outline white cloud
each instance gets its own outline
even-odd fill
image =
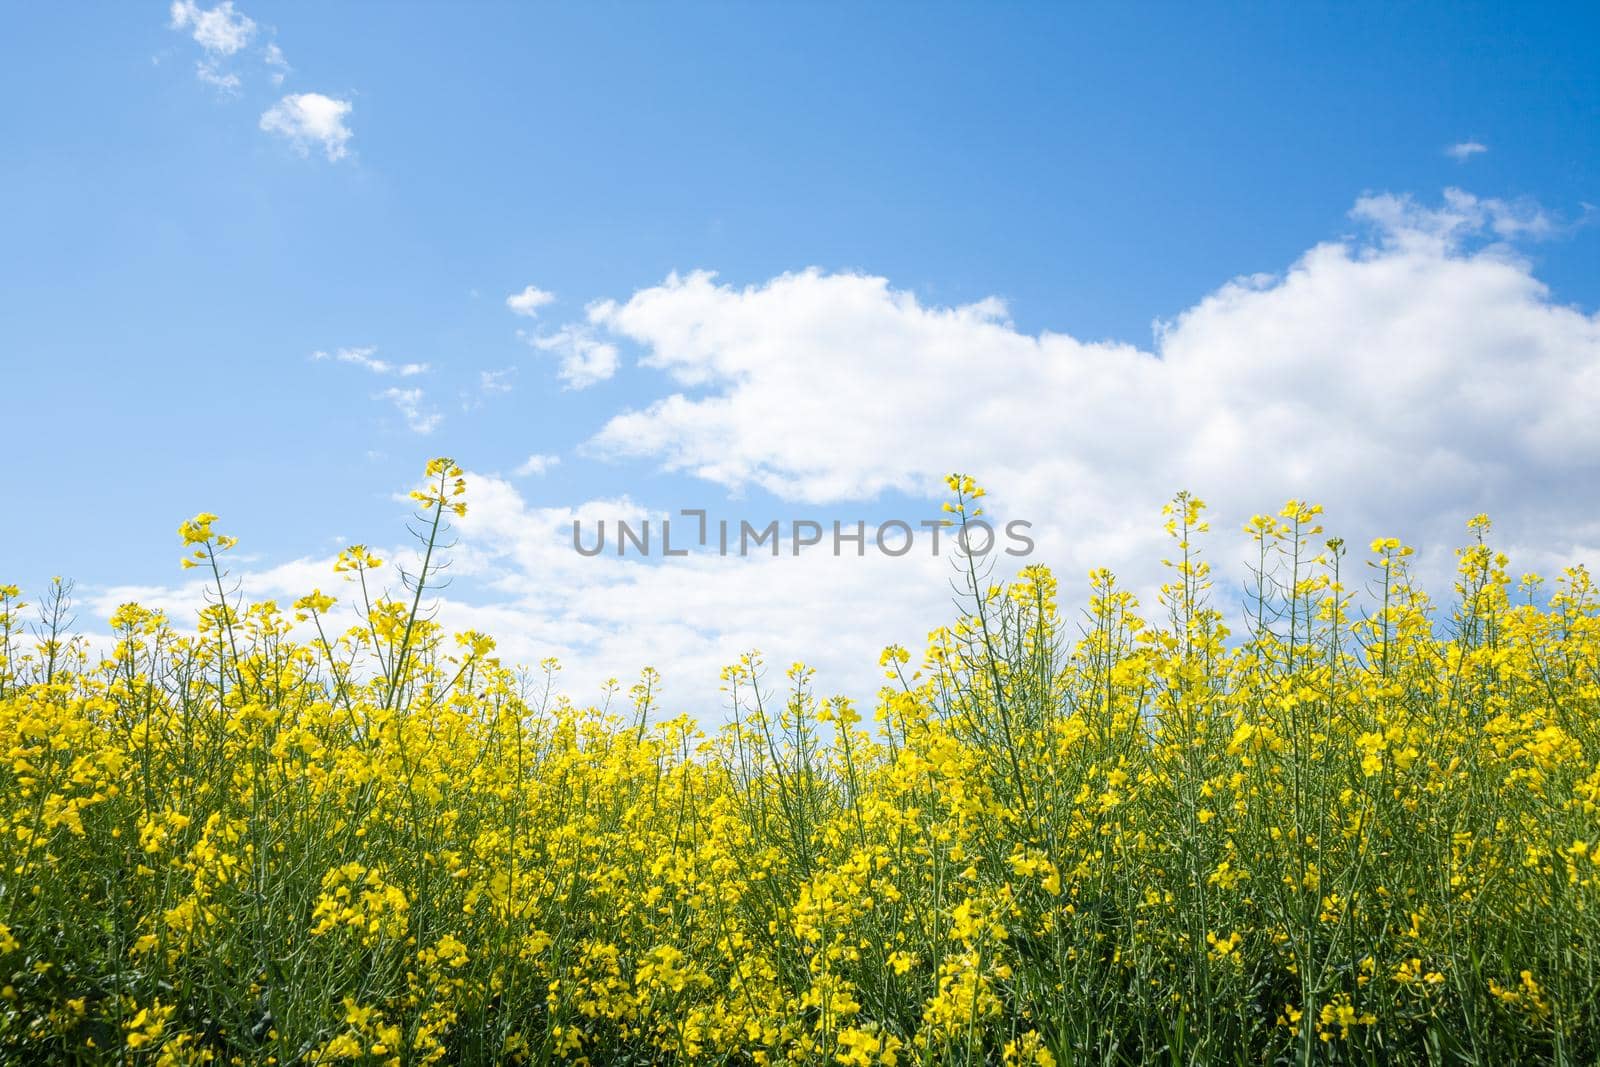
[[[362,346],[356,347],[339,348],[331,356],[327,351],[319,350],[312,353],[312,358],[318,361],[333,360],[358,366],[378,375],[396,374],[401,377],[411,377],[428,372],[430,368],[429,364],[416,362],[397,364],[374,357],[377,350],[376,346]]]
[[[225,67],[227,59],[247,46],[257,27],[254,22],[242,13],[235,10],[230,0],[208,10],[202,9],[192,0],[177,0],[170,7],[170,27],[176,30],[189,32],[195,42],[201,46],[206,56],[196,63],[196,77],[202,82],[229,96],[237,95],[242,85],[240,77]]]
[[[243,83],[239,74],[227,68],[227,62],[249,45],[256,35],[257,24],[227,0],[210,9],[201,8],[194,0],[174,0],[170,7],[170,28],[187,32],[206,54],[196,65],[197,78],[225,95],[237,96]],[[304,152],[312,142],[320,143],[331,159],[343,157],[349,133],[342,120],[350,104],[314,94],[285,98],[263,115],[260,128],[289,137]],[[281,86],[292,69],[278,43],[269,40],[260,50],[260,59],[273,86]]]
[[[1420,547],[1419,567],[1440,594],[1467,516],[1488,510],[1515,567],[1550,573],[1570,561],[1600,559],[1600,525],[1591,508],[1600,473],[1600,316],[1559,305],[1502,233],[1529,234],[1528,211],[1461,195],[1429,209],[1404,198],[1369,197],[1356,210],[1373,238],[1317,244],[1281,274],[1228,282],[1163,326],[1150,348],[1018,331],[995,300],[959,307],[928,306],[881,278],[803,271],[739,289],[703,274],[683,276],[594,309],[587,329],[610,330],[643,346],[646,361],[682,383],[681,393],[612,420],[590,447],[690,472],[733,491],[757,485],[850,522],[871,506],[853,502],[898,490],[897,518],[936,517],[943,473],[966,470],[990,487],[991,515],[1032,520],[1041,560],[1058,568],[1065,604],[1081,603],[1086,568],[1110,565],[1135,589],[1149,591],[1164,553],[1157,510],[1174,489],[1189,487],[1211,502],[1215,533],[1206,541],[1224,600],[1239,574],[1244,519],[1294,497],[1326,503],[1328,528],[1356,545],[1392,533]],[[589,699],[608,675],[630,678],[645,663],[665,672],[667,710],[718,718],[717,668],[748,648],[762,648],[777,667],[799,658],[818,666],[820,687],[869,699],[879,680],[875,652],[892,641],[913,646],[950,616],[948,562],[917,554],[897,559],[807,553],[798,558],[585,559],[571,549],[571,521],[656,518],[685,501],[598,500],[537,509],[508,480],[469,473],[469,505],[440,622],[494,633],[507,661],[531,663],[555,654],[568,663],[564,689]],[[328,561],[242,576],[249,595],[287,598],[330,583]],[[421,417],[422,394],[405,399]]]
[[[197,63],[196,76],[200,81],[213,87],[224,94],[235,95],[240,90],[242,83],[238,75],[221,69],[213,60],[202,60]]]
[[[531,477],[544,475],[551,468],[560,464],[560,457],[552,454],[532,454],[514,471],[517,477]]]
[[[316,93],[289,94],[261,115],[259,125],[262,130],[285,137],[304,156],[314,146],[320,146],[330,162],[345,158],[351,133],[344,120],[352,109],[351,103]]]
[[[377,346],[340,347],[331,353],[325,350],[312,351],[311,360],[319,362],[328,361],[354,365],[375,375],[409,378],[426,373],[430,370],[430,364],[419,362],[397,363],[377,357]],[[431,433],[443,420],[443,416],[435,410],[424,410],[425,392],[420,388],[390,387],[375,396],[391,403],[400,414],[411,431],[421,434]]]
[[[275,43],[268,43],[263,52],[263,61],[270,71],[269,78],[275,86],[281,85],[288,73],[292,72],[292,68],[287,61],[280,47]]]
[[[232,0],[227,0],[210,9],[202,9],[192,0],[174,0],[170,7],[170,27],[176,30],[188,30],[193,38],[206,52],[216,56],[231,56],[247,46],[255,31],[257,25],[249,17],[235,10]]]
[[[1486,153],[1488,150],[1487,146],[1479,142],[1470,140],[1451,145],[1445,150],[1447,155],[1459,162],[1463,162],[1478,154]]]
[[[1076,572],[1153,557],[1154,511],[1174,489],[1189,487],[1215,505],[1222,531],[1293,496],[1327,503],[1331,529],[1359,538],[1392,533],[1421,545],[1442,569],[1470,514],[1489,510],[1528,567],[1546,569],[1600,544],[1600,525],[1589,506],[1600,469],[1600,318],[1559,304],[1503,240],[1549,234],[1554,227],[1538,209],[1450,191],[1437,209],[1389,196],[1363,198],[1354,215],[1377,228],[1375,241],[1318,244],[1281,276],[1229,282],[1162,328],[1153,349],[1016,330],[998,300],[959,307],[927,306],[882,278],[808,271],[737,289],[703,273],[681,276],[594,311],[595,323],[644,347],[644,364],[666,371],[684,390],[613,418],[587,447],[614,458],[645,458],[735,490],[754,484],[787,499],[816,503],[863,499],[891,491],[934,497],[946,471],[971,471],[1040,528],[1042,556]]]
[[[479,388],[481,393],[486,395],[510,393],[513,389],[511,380],[516,374],[516,367],[509,367],[491,371],[481,371],[479,375]]]
[[[775,666],[771,683],[793,659],[802,658],[819,668],[823,688],[869,698],[882,678],[876,661],[882,646],[898,641],[915,646],[949,615],[949,564],[930,556],[856,558],[811,551],[797,557],[759,554],[743,559],[703,554],[647,562],[612,555],[584,558],[572,549],[572,521],[582,518],[587,539],[599,520],[658,521],[667,516],[627,499],[589,501],[572,507],[532,507],[508,481],[469,472],[469,511],[457,525],[460,539],[452,569],[462,595],[468,586],[493,589],[487,603],[448,605],[441,615],[452,626],[470,625],[495,635],[507,660],[531,663],[553,654],[567,664],[566,690],[591,700],[606,677],[632,678],[647,664],[663,670],[670,713],[687,712],[715,722],[723,712],[717,672],[747,650],[764,649]]]
[[[535,349],[560,355],[558,374],[569,389],[581,390],[613,377],[619,365],[619,354],[615,345],[599,340],[591,327],[580,324],[568,324],[553,334],[530,337],[529,342]]]
[[[516,314],[528,317],[536,317],[540,308],[553,302],[556,298],[554,294],[540,289],[530,284],[520,292],[509,295],[505,301],[507,307]]]
[[[418,434],[429,434],[442,422],[443,416],[436,412],[423,412],[422,405],[425,395],[423,390],[419,388],[404,389],[397,387],[390,387],[379,394],[383,398],[389,400],[404,419],[409,429]]]
[[[1526,200],[1510,201],[1494,198],[1480,198],[1456,188],[1447,188],[1443,194],[1443,203],[1436,209],[1419,205],[1413,197],[1384,194],[1365,196],[1358,200],[1352,212],[1354,218],[1375,225],[1382,241],[1391,245],[1412,244],[1421,241],[1432,243],[1442,251],[1454,249],[1470,238],[1486,235],[1508,240],[1550,238],[1562,229],[1538,204]]]

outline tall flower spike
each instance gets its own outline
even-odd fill
[[[430,482],[424,488],[412,491],[409,495],[423,511],[428,511],[436,506],[448,508],[458,517],[466,515],[466,483],[463,470],[448,457],[437,457],[429,461],[425,469],[425,476]]]
[[[211,551],[225,551],[237,545],[237,538],[215,532],[211,527],[219,516],[208,512],[203,512],[181,524],[178,532],[184,544],[196,546],[193,552],[181,561],[181,565],[185,570],[194,567],[205,561]]]

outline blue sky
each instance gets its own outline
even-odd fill
[[[1156,352],[1155,321],[1177,322],[1236,277],[1281,288],[1315,248],[1345,242],[1352,260],[1418,266],[1413,281],[1478,265],[1489,288],[1531,314],[1570,310],[1516,380],[1561,383],[1591,366],[1590,334],[1600,299],[1600,13],[1594,6],[302,5],[241,0],[223,12],[237,37],[208,48],[196,31],[215,3],[19,8],[0,44],[0,339],[14,517],[0,527],[1,576],[35,586],[53,572],[74,576],[88,590],[176,583],[176,523],[202,507],[222,514],[261,566],[319,559],[341,539],[384,541],[404,509],[393,501],[428,455],[451,453],[474,472],[501,476],[528,509],[624,498],[648,510],[702,505],[733,514],[869,517],[916,511],[936,495],[929,473],[888,460],[863,438],[847,462],[772,449],[722,428],[714,439],[676,450],[660,417],[620,446],[609,421],[682,392],[691,402],[713,394],[762,419],[762,360],[805,359],[831,301],[854,299],[849,284],[771,294],[816,315],[758,342],[728,326],[742,291],[812,267],[828,279],[876,278],[928,311],[1004,301],[930,373],[1012,383],[991,399],[988,420],[963,430],[937,409],[926,381],[883,417],[907,420],[904,448],[947,434],[1007,430],[1008,399],[1037,396],[1017,367],[993,372],[987,343],[1062,335]],[[1049,454],[1024,463],[1031,437],[972,449],[1016,486],[1016,508],[1045,516],[1071,486],[1061,465],[1128,466],[1128,486],[1195,475],[1233,483],[1228,467],[1166,467],[1119,451],[1110,461],[1093,439],[1049,437]],[[1497,475],[1505,482],[1587,493],[1596,471],[1586,438],[1543,468],[1548,442],[1530,444]],[[296,142],[263,118],[302,93],[342,106],[346,140]],[[615,373],[584,388],[561,376],[560,353],[577,339],[613,347]],[[501,544],[457,595],[490,603],[520,576],[517,553]],[[856,347],[817,389],[867,388],[853,367],[882,369],[877,326],[834,344]],[[1439,453],[1465,486],[1490,485],[1457,462],[1445,429],[1373,454]],[[1548,543],[1522,533],[1531,550],[1569,554],[1591,543],[1592,525],[1574,513]],[[1554,522],[1533,500],[1472,490],[1530,532]],[[1110,548],[1120,527],[1108,517],[1062,542]],[[918,345],[936,325],[914,324],[895,374],[918,376]],[[505,304],[528,285],[555,295],[534,317]],[[716,271],[700,294],[661,287],[673,272]],[[1344,323],[1357,313],[1310,285],[1309,304]],[[736,473],[704,476],[709,450],[744,454]],[[1314,461],[1259,486],[1273,493],[1318,474]],[[544,475],[512,474],[531,454],[561,457]],[[1427,532],[1450,504],[1397,516]],[[1336,497],[1359,490],[1347,471],[1324,471]],[[820,438],[851,441],[854,425],[812,424]],[[1372,328],[1397,345],[1409,335],[1398,317]],[[1368,513],[1417,495],[1389,484]],[[1528,396],[1568,404],[1588,386]],[[691,329],[696,337],[735,337],[669,351]],[[1492,431],[1494,412],[1465,420],[1474,434]],[[1446,280],[1420,294],[1472,291]],[[638,294],[664,293],[656,316]]]

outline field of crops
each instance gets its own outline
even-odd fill
[[[111,620],[115,649],[51,631],[65,613],[50,589],[25,608],[15,587],[0,587],[0,1061],[235,1064],[587,1062],[949,1064],[1594,1062],[1600,1054],[1600,596],[1581,568],[1544,583],[1512,577],[1484,518],[1469,523],[1454,593],[1432,601],[1413,584],[1402,544],[1329,541],[1317,508],[1296,502],[1250,523],[1258,565],[1211,588],[1203,504],[1181,493],[1168,509],[1170,579],[1158,603],[1142,605],[1098,571],[1087,604],[1057,605],[1055,579],[1036,566],[1001,588],[971,569],[965,616],[934,632],[923,652],[889,649],[877,708],[824,697],[826,681],[749,656],[724,674],[732,711],[666,719],[656,708],[654,673],[598,711],[557,698],[556,664],[530,674],[499,663],[488,635],[442,633],[428,612],[442,529],[467,500],[459,469],[439,460],[419,496],[428,561],[405,580],[359,545],[342,553],[336,590],[284,605],[232,600],[224,537],[205,514],[182,526],[186,553],[217,591],[196,624],[127,604]],[[952,478],[953,521],[970,521],[982,490]],[[335,633],[330,618],[353,605],[360,623]]]

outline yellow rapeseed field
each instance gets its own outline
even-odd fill
[[[654,672],[601,710],[555,698],[555,663],[531,674],[501,664],[487,635],[442,633],[427,608],[448,521],[466,507],[461,470],[437,459],[420,493],[426,562],[404,579],[360,545],[341,554],[336,594],[361,622],[333,633],[333,595],[313,591],[291,606],[235,600],[214,515],[183,524],[185,551],[215,589],[196,626],[129,603],[113,615],[114,649],[62,633],[61,585],[26,610],[15,586],[0,595],[0,1062],[299,1064],[609,1063],[1082,1064],[1594,1062],[1599,1055],[1600,599],[1586,571],[1514,581],[1483,517],[1470,522],[1453,597],[1434,603],[1415,585],[1400,541],[1328,541],[1316,507],[1295,502],[1248,525],[1259,551],[1243,613],[1211,596],[1202,503],[1181,493],[1167,510],[1171,576],[1157,604],[1142,606],[1101,570],[1082,609],[1058,608],[1055,579],[1039,566],[996,588],[969,564],[966,614],[933,634],[921,655],[890,647],[876,709],[819,696],[805,666],[769,670],[754,653],[724,672],[732,714],[725,727],[658,714]],[[983,491],[952,477],[952,522],[971,521]]]

